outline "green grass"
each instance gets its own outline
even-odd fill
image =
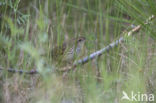
[[[0,4],[0,65],[6,69],[9,68],[13,68],[27,70],[31,70],[37,68],[40,74],[34,75],[30,75],[24,74],[20,75],[16,73],[9,73],[6,71],[0,71],[0,103],[7,103],[61,103],[61,101],[74,101],[74,103],[142,103],[139,101],[135,101],[121,100],[122,94],[122,90],[129,94],[133,91],[136,93],[156,94],[156,84],[155,80],[156,76],[156,35],[156,20],[151,21],[150,25],[144,25],[145,20],[152,15],[156,15],[156,2],[152,0],[76,0],[27,0],[23,1],[19,0],[1,0]],[[51,56],[50,51],[56,44],[59,45],[65,41],[78,36],[86,36],[86,49],[87,53],[86,56],[95,51],[106,46],[121,37],[124,30],[131,30],[130,25],[132,24],[137,25],[142,24],[143,26],[140,31],[131,36],[126,38],[126,42],[113,49],[109,52],[107,52],[95,60],[91,61],[84,65],[78,66],[76,71],[70,71],[63,80],[61,73],[53,72],[57,67],[55,66]],[[100,77],[96,74],[99,70]]]

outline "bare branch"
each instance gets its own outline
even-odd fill
[[[39,72],[35,70],[28,71],[24,70],[20,70],[11,68],[7,69],[4,69],[4,67],[0,66],[0,70],[7,71],[13,73],[26,74],[37,74]]]
[[[62,71],[63,72],[67,72],[73,69],[79,65],[84,64],[93,59],[96,58],[96,57],[101,55],[107,51],[108,51],[117,46],[126,39],[124,37],[120,37],[119,39],[114,42],[113,42],[104,48],[101,49],[93,53],[88,56],[84,57],[84,58],[77,61],[72,65],[74,66],[70,66],[69,68],[69,66],[64,68]],[[133,29],[128,32],[124,32],[122,33],[126,35],[124,36],[128,35],[126,36],[130,36],[135,32],[139,31],[142,25],[139,25],[133,28]],[[149,24],[152,19],[154,19],[155,16],[153,14],[152,16],[148,18],[144,24],[144,25]]]
[[[62,72],[67,72],[73,69],[74,69],[79,65],[80,65],[84,64],[93,59],[103,54],[107,51],[108,51],[117,46],[126,39],[124,37],[120,37],[119,39],[114,42],[113,42],[104,48],[101,49],[93,53],[88,56],[84,57],[84,58],[77,61],[71,66],[66,66],[68,67],[63,68]],[[36,70],[27,71],[15,69],[10,68],[8,69],[4,69],[4,68],[0,66],[0,70],[5,70],[9,72],[16,73],[24,74],[22,73],[29,74],[35,74],[40,73]],[[127,34],[125,35],[130,36],[135,32],[139,31],[142,25],[139,25],[133,28],[133,29],[128,32],[123,32],[123,34]],[[148,18],[144,24],[144,25],[149,24],[151,20],[155,18],[155,17],[153,14],[152,16]]]

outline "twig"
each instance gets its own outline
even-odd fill
[[[88,61],[93,59],[101,55],[105,52],[108,51],[113,48],[117,46],[126,39],[124,37],[120,37],[119,39],[114,42],[113,42],[104,48],[101,49],[93,53],[88,56],[84,57],[84,58],[77,61],[71,66],[68,66],[63,69],[62,72],[67,72],[75,68],[79,65],[81,65],[87,63]],[[15,69],[10,68],[8,69],[4,69],[4,68],[0,66],[0,70],[5,70],[9,72],[16,73],[24,74],[22,73],[29,74],[35,74],[40,73],[36,70],[27,71]],[[123,32],[123,34],[127,34],[127,36],[129,36],[133,34],[135,32],[139,31],[142,25],[139,25],[133,28],[133,29],[128,32]],[[148,18],[144,24],[144,25],[149,24],[149,22],[153,19],[154,19],[155,16],[153,14],[152,16]]]
[[[116,46],[123,41],[125,40],[123,39],[125,38],[121,37],[119,39],[105,47],[106,48],[100,49],[100,50],[93,53],[88,56],[84,57],[84,58],[77,61],[72,65],[74,66],[70,66],[69,68],[69,66],[64,68],[62,71],[63,72],[67,72],[73,69],[79,65],[80,65],[84,64],[93,59],[97,57],[98,56],[102,55],[104,52],[108,51]]]
[[[35,70],[34,69],[30,71],[23,70],[13,69],[11,68],[7,69],[3,69],[5,68],[0,66],[0,70],[6,71],[5,70],[12,73],[27,74],[37,74],[39,72]]]
[[[84,64],[93,59],[97,57],[98,56],[102,55],[104,52],[108,51],[113,48],[117,46],[126,39],[124,38],[126,37],[120,37],[119,39],[114,42],[113,42],[104,48],[100,49],[100,50],[93,53],[88,56],[84,57],[84,58],[79,60],[72,65],[74,66],[66,67],[61,71],[63,72],[67,72],[73,69],[79,65],[80,65]],[[123,34],[128,34],[124,36],[130,36],[135,32],[139,31],[142,25],[139,25],[133,28],[133,29],[128,32],[123,32]],[[144,25],[149,24],[149,22],[153,19],[154,19],[155,16],[153,14],[152,16],[148,18],[144,24]]]

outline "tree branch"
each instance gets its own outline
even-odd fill
[[[30,71],[22,70],[23,69],[20,70],[11,68],[7,69],[4,69],[4,67],[0,66],[0,70],[7,71],[13,73],[26,74],[37,74],[39,72],[35,70],[34,69]]]
[[[75,68],[79,65],[80,65],[84,64],[93,59],[96,58],[96,57],[101,55],[107,51],[108,51],[117,46],[126,39],[124,38],[126,37],[120,37],[119,39],[114,42],[113,42],[104,48],[101,49],[93,53],[88,56],[84,57],[84,58],[77,61],[72,65],[74,66],[70,66],[69,68],[69,66],[64,68],[62,71],[63,72],[67,72]],[[128,32],[123,32],[123,34],[127,34],[124,36],[131,36],[134,32],[138,32],[142,26],[143,25],[139,25],[133,28],[133,29]],[[155,18],[155,17],[153,14],[152,16],[148,18],[144,24],[144,25],[149,24],[151,20]]]
[[[62,68],[64,69],[60,71],[64,72],[67,72],[74,69],[79,65],[80,65],[84,64],[93,59],[101,55],[107,51],[108,51],[117,46],[126,39],[124,38],[126,37],[120,37],[119,39],[114,42],[113,42],[104,48],[101,49],[91,54],[90,55],[83,58],[75,62],[72,66],[68,66],[64,68]],[[8,69],[4,69],[4,68],[0,66],[0,70],[5,70],[12,73],[17,73],[24,74],[22,73],[27,74],[35,74],[40,73],[36,70],[33,70],[29,71],[14,69],[10,68]],[[127,34],[124,36],[130,36],[135,32],[139,31],[142,26],[143,25],[139,25],[133,28],[133,29],[128,32],[123,32],[123,34]],[[153,14],[152,16],[148,18],[144,24],[144,25],[149,24],[151,20],[155,18],[155,17]]]

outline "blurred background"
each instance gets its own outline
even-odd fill
[[[156,37],[156,20],[151,21],[150,25],[144,25],[144,21],[152,15],[156,15],[156,0],[1,0],[0,3],[0,66],[6,68],[4,69],[13,68],[27,70],[37,69],[40,74],[32,75],[13,73],[9,73],[6,71],[0,71],[0,102],[5,103],[79,103],[140,103],[140,101],[135,101],[121,100],[122,95],[123,97],[122,90],[129,94],[133,91],[136,93],[156,94]],[[123,36],[123,31],[128,31],[132,29],[131,24],[136,25],[142,24],[143,25],[140,31],[134,34],[131,37],[127,37],[125,42],[117,47],[114,48],[104,54],[100,57],[83,65],[77,67],[75,71],[71,71],[67,74],[66,78],[62,78],[62,73],[52,72],[57,68],[52,59],[50,50],[56,45],[60,45],[64,42],[76,37],[82,36],[86,38],[85,47],[87,53],[83,56],[86,56],[104,47]]]

